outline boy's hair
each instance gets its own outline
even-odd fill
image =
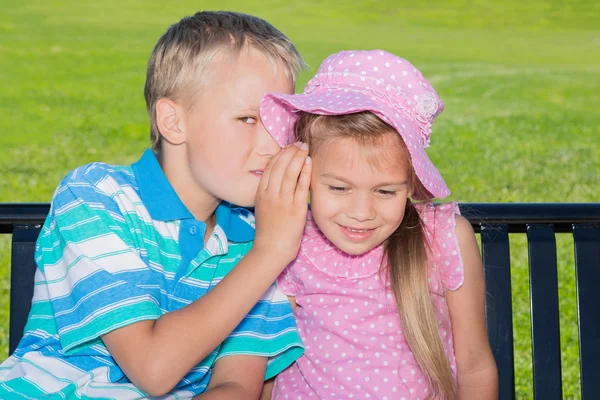
[[[156,102],[163,97],[180,101],[187,100],[200,89],[208,66],[218,52],[223,51],[235,57],[247,46],[251,46],[265,55],[273,64],[275,69],[280,62],[284,67],[286,76],[291,76],[294,81],[305,64],[292,42],[282,33],[267,22],[257,17],[241,13],[221,11],[204,11],[183,19],[170,27],[162,36],[154,48],[148,63],[144,95],[150,120],[150,136],[153,150],[159,151],[161,142],[156,120]],[[193,102],[189,101],[186,106],[191,108]]]
[[[415,206],[409,198],[401,224],[385,243],[386,268],[380,272],[385,274],[392,287],[407,343],[424,373],[427,377],[435,395],[451,400],[456,399],[456,393],[452,373],[439,332],[434,307],[430,297],[427,272],[429,263],[428,255],[430,251],[423,223]],[[326,149],[334,140],[342,138],[351,138],[363,147],[370,162],[377,163],[377,157],[369,157],[369,147],[380,147],[385,136],[392,135],[397,138],[399,146],[389,148],[390,154],[405,162],[408,169],[410,185],[416,198],[427,198],[427,191],[420,182],[413,169],[408,150],[397,131],[391,126],[370,112],[364,111],[359,113],[340,115],[319,115],[300,112],[294,127],[294,140],[309,143],[310,152],[313,156]]]

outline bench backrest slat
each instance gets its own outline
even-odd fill
[[[12,242],[11,265],[10,316],[9,341],[9,354],[12,354],[16,348],[23,334],[31,304],[34,287],[34,277],[36,266],[34,258],[35,244],[40,231],[40,226],[15,225],[13,233]]]
[[[534,390],[534,399],[539,400],[562,400],[560,332],[557,267],[556,244],[555,234],[551,224],[529,224],[527,230],[529,261],[532,339]]]
[[[574,225],[573,231],[576,266],[576,271],[578,306],[581,390],[582,400],[588,400],[597,399],[600,392],[600,304],[598,297],[600,278],[600,226]]]
[[[514,400],[515,396],[514,381],[514,362],[513,339],[512,308],[511,294],[510,255],[508,229],[506,224],[492,224],[481,226],[481,239],[487,295],[486,300],[486,315],[488,327],[488,333],[493,353],[497,363],[499,383],[499,399],[506,400]]]

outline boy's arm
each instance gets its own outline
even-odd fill
[[[295,300],[295,297],[291,296],[287,296],[291,306],[292,310],[295,311],[297,304]]]
[[[261,394],[259,400],[271,400],[272,396],[272,390],[273,392],[275,378],[272,378],[264,382]]]
[[[307,211],[307,204],[311,165],[307,162],[307,151],[291,145],[276,155],[265,170],[258,189],[256,207],[256,234],[253,248],[224,279],[205,295],[191,304],[179,310],[165,314],[154,321],[142,321],[115,330],[101,337],[118,364],[127,376],[138,387],[153,396],[163,395],[173,388],[186,374],[220,344],[235,328],[271,285],[278,275],[295,256],[300,244]]]
[[[272,396],[272,393],[274,386],[275,377],[264,382],[262,390],[260,397],[260,400],[270,400]],[[290,303],[292,310],[295,311],[297,305],[295,299],[295,297],[291,296],[287,296],[288,300]]]
[[[476,239],[470,224],[464,217],[457,216],[456,232],[459,244],[464,270],[464,282],[460,288],[455,291],[447,291],[446,296],[451,319],[457,370],[458,399],[475,399],[490,400],[498,398],[498,385],[496,364],[488,340],[485,317],[485,288],[482,263]]]
[[[238,399],[243,400],[258,399],[261,393],[262,387],[267,361],[266,357],[246,356],[227,356],[216,361],[207,391],[194,398],[200,400],[229,400]]]

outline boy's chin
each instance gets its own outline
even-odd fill
[[[222,200],[226,201],[231,204],[239,207],[250,208],[254,208],[255,204],[255,197],[253,196],[250,198],[249,196],[243,197],[245,196],[231,196],[231,198]]]

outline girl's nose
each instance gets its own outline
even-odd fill
[[[360,222],[371,220],[375,218],[375,206],[373,196],[369,193],[361,193],[357,192],[353,194],[353,198],[348,211],[348,216]]]

